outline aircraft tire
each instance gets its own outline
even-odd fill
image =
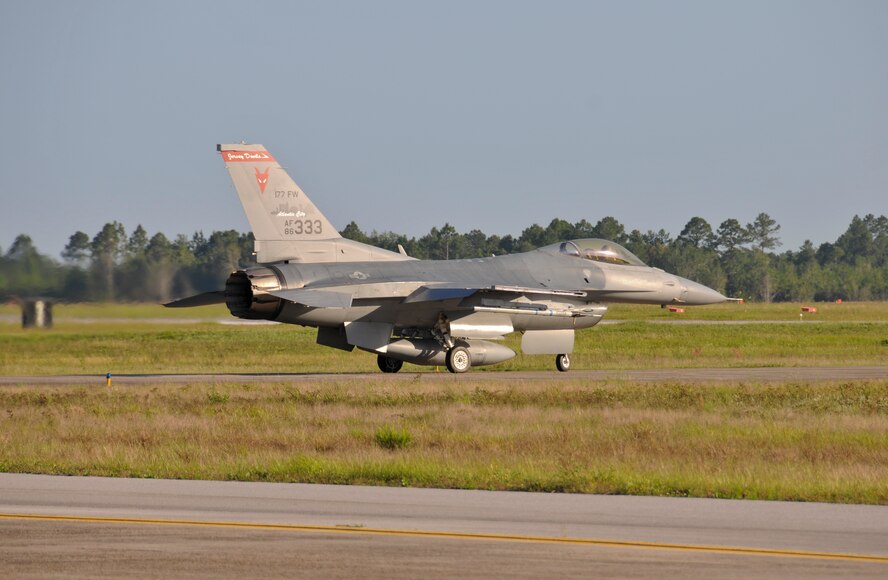
[[[377,363],[380,370],[384,373],[396,373],[400,371],[403,365],[403,361],[379,354],[377,358]]]
[[[570,358],[568,354],[560,354],[556,356],[555,362],[557,370],[561,372],[565,372],[569,371],[571,366],[571,362]]]
[[[461,346],[457,346],[449,350],[446,357],[446,365],[448,370],[452,373],[466,373],[471,367],[471,354],[467,348]]]

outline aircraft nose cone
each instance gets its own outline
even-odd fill
[[[688,305],[703,305],[720,303],[727,301],[727,298],[720,293],[704,285],[682,278],[680,280],[683,288],[681,300]]]

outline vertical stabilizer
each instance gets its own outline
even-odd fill
[[[275,243],[329,240],[337,239],[341,237],[334,227],[273,157],[261,144],[221,144],[217,147],[228,170],[245,211],[256,240],[257,257],[259,262],[274,261],[281,258],[276,250],[273,255],[262,255],[263,247],[290,248],[298,254],[298,245]]]
[[[335,228],[263,146],[258,144],[219,144],[217,148],[229,172],[255,237],[255,253],[259,263],[286,261],[308,263],[407,260],[408,256],[342,238]]]

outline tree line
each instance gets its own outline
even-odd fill
[[[880,215],[855,216],[844,233],[836,240],[815,245],[807,239],[798,250],[778,252],[780,224],[763,212],[745,226],[735,219],[726,219],[716,228],[700,217],[692,217],[676,237],[664,230],[628,231],[615,217],[606,216],[593,225],[585,219],[575,223],[556,218],[545,227],[534,223],[517,236],[487,235],[478,229],[461,234],[448,222],[418,238],[386,231],[365,233],[353,220],[340,232],[344,237],[394,251],[401,245],[410,256],[422,259],[461,259],[523,252],[568,239],[603,238],[622,244],[647,264],[705,284],[729,296],[755,301],[888,300],[888,217]],[[176,236],[172,241],[160,232],[150,236],[140,224],[128,236],[122,224],[111,221],[92,237],[80,230],[72,235],[64,249],[61,262],[39,252],[28,235],[19,235],[4,254],[0,248],[0,297],[40,295],[74,301],[165,301],[203,291],[220,289],[229,273],[254,264],[252,235],[230,230]]]

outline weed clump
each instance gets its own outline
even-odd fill
[[[403,428],[399,429],[387,424],[379,428],[375,434],[375,441],[381,448],[392,450],[406,448],[412,444],[413,439],[409,431]]]
[[[222,404],[228,402],[231,396],[227,393],[222,393],[214,390],[207,393],[207,400],[212,404]]]

